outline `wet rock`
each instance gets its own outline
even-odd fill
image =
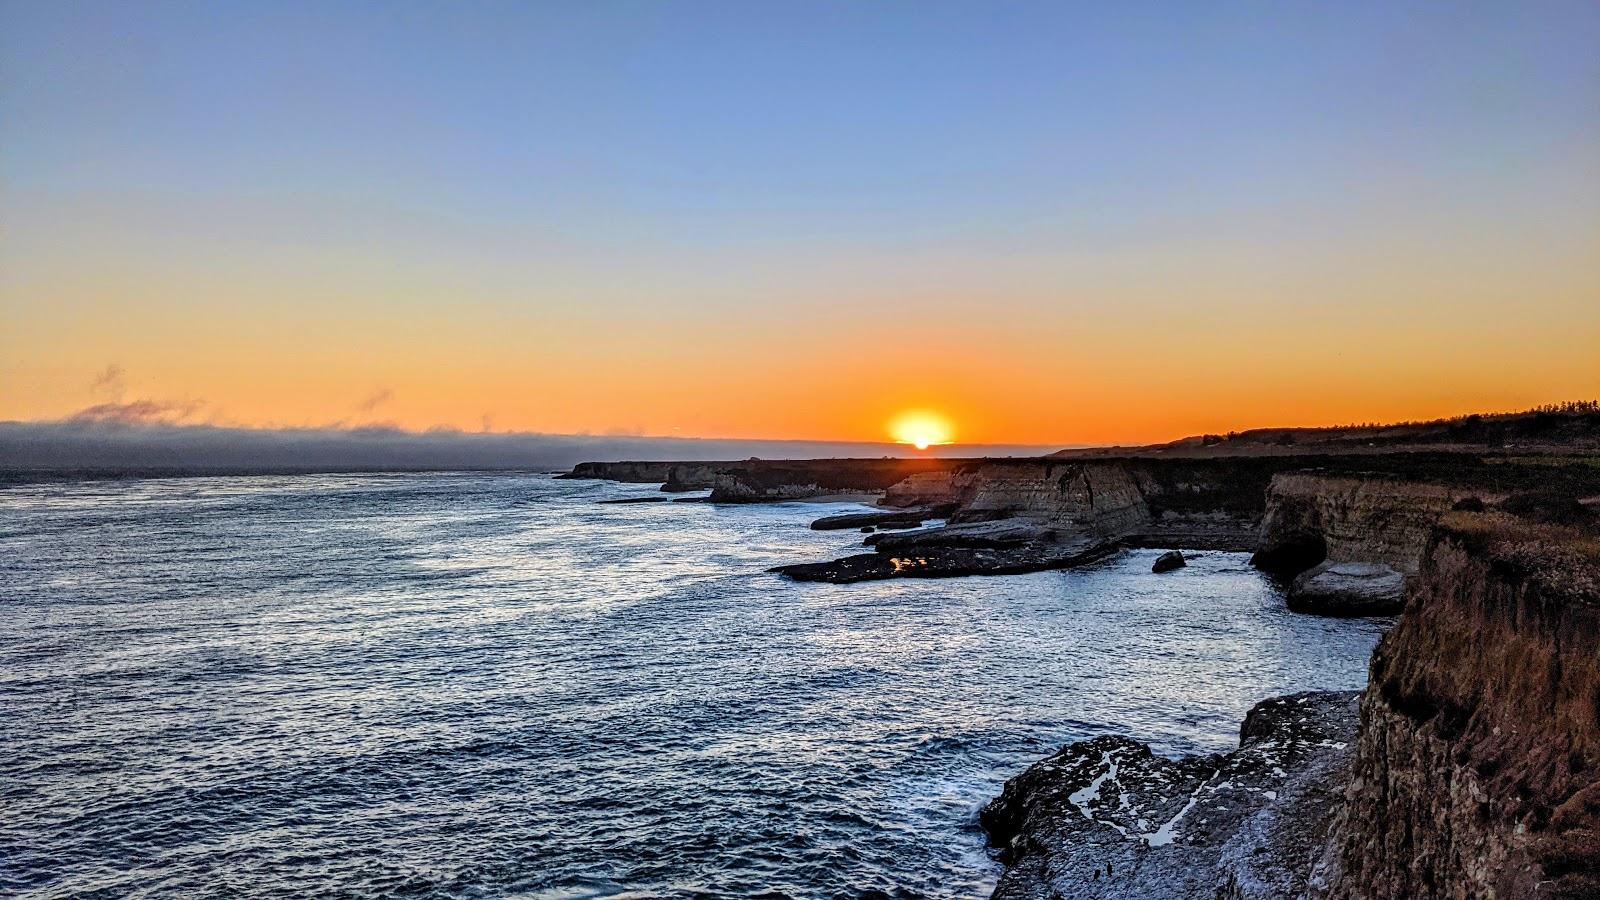
[[[1288,592],[1288,607],[1293,611],[1327,616],[1346,617],[1397,615],[1403,607],[1404,578],[1400,572],[1384,564],[1327,561],[1301,574],[1295,579]]]
[[[925,519],[933,517],[932,511],[927,508],[891,510],[841,514],[822,517],[812,522],[810,527],[814,530],[840,530],[867,526],[882,527],[919,527]]]
[[[969,547],[935,546],[913,551],[863,553],[825,562],[779,566],[769,570],[798,581],[844,583],[895,578],[933,578],[962,576],[1019,574],[1082,565],[1102,558],[1116,551],[1116,545],[1091,539],[1061,542],[1039,542],[1000,547]]]
[[[1239,749],[1227,754],[1167,759],[1127,736],[1105,736],[1067,746],[1006,783],[1003,793],[983,809],[979,819],[1007,866],[993,895],[1004,900],[1075,898],[1287,897],[1304,895],[1315,852],[1325,843],[1332,809],[1337,805],[1357,726],[1355,692],[1295,694],[1258,703],[1244,722]]]
[[[1187,563],[1182,551],[1172,550],[1161,555],[1153,562],[1152,573],[1162,573],[1185,567]]]

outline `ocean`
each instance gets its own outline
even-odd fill
[[[1150,574],[1156,551],[1130,551],[1085,569],[1027,575],[829,585],[788,583],[765,569],[857,551],[860,533],[809,531],[811,518],[862,508],[851,504],[598,503],[656,494],[653,486],[558,480],[542,474],[439,473],[191,478],[25,485],[0,492],[0,894],[27,897],[360,895],[498,897],[978,897],[999,875],[975,816],[1008,778],[1065,742],[1121,731],[1171,755],[1231,749],[1249,706],[1275,693],[1360,687],[1382,623],[1288,614],[1278,588],[1236,553],[1204,552],[1178,573]]]

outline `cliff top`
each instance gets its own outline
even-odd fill
[[[1494,563],[1523,578],[1532,579],[1554,594],[1587,604],[1600,605],[1600,534],[1592,527],[1577,527],[1535,521],[1501,512],[1451,512],[1440,521],[1439,533],[1456,539]]]
[[[1197,435],[1162,444],[1128,447],[1106,447],[1061,450],[1052,456],[1070,458],[1109,456],[1160,456],[1197,458],[1247,456],[1289,456],[1320,453],[1349,454],[1378,454],[1413,451],[1469,452],[1490,449],[1536,454],[1600,453],[1600,401],[1581,401],[1544,406],[1522,412],[1477,414],[1428,421],[1322,427],[1265,428],[1219,434]]]

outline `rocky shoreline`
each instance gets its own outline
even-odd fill
[[[1007,782],[1001,795],[984,808],[979,819],[1007,865],[993,895],[998,900],[1078,900],[1083,897],[1134,900],[1216,896],[1226,891],[1237,897],[1291,897],[1305,892],[1310,867],[1297,864],[1312,855],[1326,838],[1330,814],[1338,799],[1330,784],[1348,770],[1357,729],[1357,692],[1301,693],[1257,703],[1243,722],[1239,749],[1226,754],[1167,759],[1129,737],[1107,736],[1071,744]]]
[[[1005,866],[995,898],[1427,898],[1600,896],[1600,641],[1600,467],[1592,456],[1405,447],[1338,455],[1286,453],[1276,440],[1266,453],[1207,458],[1193,445],[1172,459],[1155,450],[1074,452],[1035,460],[823,461],[739,464],[700,476],[712,502],[768,502],[822,496],[845,487],[873,494],[880,509],[822,518],[814,527],[870,529],[863,553],[775,568],[792,580],[833,582],[1021,573],[1084,564],[1127,546],[1251,551],[1253,564],[1283,579],[1290,610],[1328,616],[1403,614],[1375,651],[1368,688],[1358,694],[1302,693],[1263,701],[1245,718],[1238,750],[1212,756],[1167,760],[1130,737],[1104,737],[1068,745],[1011,780],[980,817]],[[1578,429],[1579,446],[1593,444],[1591,430]],[[670,463],[648,474],[672,475]]]
[[[1358,694],[1303,694],[1263,701],[1245,718],[1239,750],[1218,756],[1165,760],[1130,738],[1104,737],[1067,746],[1010,781],[980,818],[1007,865],[993,896],[1010,900],[1199,897],[1234,898],[1572,898],[1600,896],[1600,658],[1600,538],[1592,531],[1558,528],[1495,514],[1452,513],[1433,530],[1403,615],[1374,651],[1369,686]]]

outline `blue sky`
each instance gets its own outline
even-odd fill
[[[239,340],[219,323],[271,316],[278,303],[415,317],[415,331],[447,313],[494,333],[513,321],[540,345],[529,316],[606,356],[638,358],[648,334],[601,333],[630,314],[714,327],[769,308],[750,333],[788,318],[841,324],[861,306],[949,316],[981,332],[1003,319],[1036,336],[1087,315],[1101,328],[1129,328],[1177,309],[1237,320],[1287,313],[1310,318],[1349,302],[1344,332],[1397,319],[1420,330],[1443,299],[1462,303],[1472,339],[1488,345],[1518,283],[1528,286],[1526,348],[1549,342],[1594,296],[1600,196],[1600,7],[1593,3],[1324,4],[810,3],[5,3],[0,38],[0,171],[8,197],[0,300],[20,313],[16,334],[80,348],[82,362],[23,353],[14,375],[45,398],[0,411],[35,418],[78,404],[91,360],[124,363],[165,390],[200,391],[177,343]],[[1447,371],[1406,409],[1509,402],[1582,387],[1582,347],[1564,346],[1564,368],[1507,372],[1519,392],[1450,394]],[[135,310],[186,322],[184,341],[134,331],[120,347],[112,321]],[[350,377],[352,395],[398,379],[377,363]],[[407,345],[393,334],[356,353],[394,357]],[[275,404],[242,397],[232,407],[248,421]],[[576,427],[569,412],[539,422],[512,411],[527,426]],[[1344,291],[1314,289],[1339,272],[1358,278]],[[1098,319],[1107,304],[1129,310],[1126,322]],[[1353,409],[1371,386],[1352,385],[1345,406]],[[438,415],[444,401],[402,418]]]

